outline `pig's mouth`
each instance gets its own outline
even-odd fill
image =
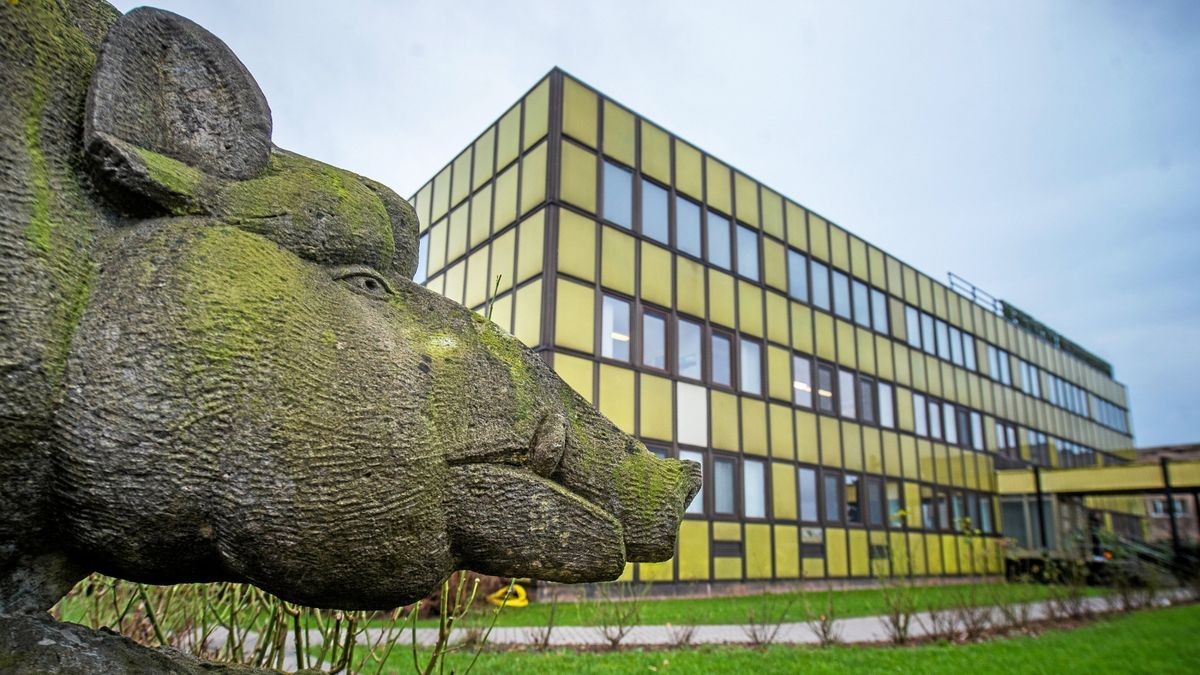
[[[614,515],[577,492],[550,478],[560,465],[566,444],[566,426],[561,417],[552,416],[540,426],[532,441],[528,458],[520,465],[482,461],[452,465],[446,505],[451,549],[461,567],[499,576],[528,577],[561,582],[589,582],[615,579],[623,572],[626,562],[667,560],[674,554],[676,531],[684,510],[700,489],[698,467],[688,466],[671,485],[642,508]],[[675,461],[657,459],[643,449],[642,462]]]

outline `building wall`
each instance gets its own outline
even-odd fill
[[[999,569],[994,474],[997,460],[1061,465],[1104,461],[1103,451],[1131,447],[1129,433],[1097,422],[1101,398],[1108,402],[1105,421],[1120,427],[1111,410],[1125,406],[1124,386],[838,227],[556,70],[413,197],[422,221],[425,268],[417,279],[468,306],[487,312],[526,343],[544,350],[559,374],[618,425],[659,453],[702,461],[706,486],[681,528],[679,554],[666,564],[630,566],[626,578],[665,581],[868,577],[893,571],[935,575]]]

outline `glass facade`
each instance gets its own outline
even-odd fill
[[[865,577],[876,573],[880,562],[921,575],[962,575],[982,564],[997,572],[996,463],[1070,466],[1100,463],[1111,451],[1131,446],[1125,388],[1112,378],[640,117],[558,70],[542,81],[412,198],[421,222],[419,282],[483,313],[532,347],[545,351],[559,374],[620,427],[668,455],[696,461],[703,466],[704,486],[681,526],[677,556],[667,563],[630,565],[624,578],[658,582]],[[984,536],[963,537],[967,520]]]

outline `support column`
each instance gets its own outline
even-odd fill
[[[1048,552],[1048,537],[1046,526],[1044,503],[1044,497],[1043,493],[1039,466],[1035,465],[1032,467],[1034,475],[1036,502],[1036,513],[1039,525],[1039,536],[1041,548],[1043,552]]]
[[[1170,460],[1166,457],[1161,457],[1160,462],[1167,511],[1168,511],[1174,561],[1176,565],[1180,564],[1181,556],[1181,544],[1178,529],[1177,516],[1175,512],[1175,507],[1173,494],[1170,479],[1169,464]]]

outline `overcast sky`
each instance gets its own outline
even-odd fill
[[[157,5],[190,17],[226,41],[254,74],[273,108],[276,144],[377,179],[409,196],[556,64],[643,115],[941,281],[952,270],[1115,364],[1116,377],[1129,387],[1138,446],[1199,441],[1200,319],[1200,1],[948,2],[435,2],[160,0]],[[120,1],[122,11],[142,3]]]

